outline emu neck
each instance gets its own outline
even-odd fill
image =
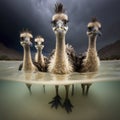
[[[43,65],[44,64],[44,60],[42,52],[42,50],[38,48],[37,51],[37,62],[42,64]]]
[[[55,56],[56,62],[59,62],[60,63],[65,61],[65,54],[66,56],[65,47],[65,35],[57,35],[56,38],[56,49]]]
[[[32,69],[34,65],[33,65],[31,56],[30,47],[29,45],[25,45],[23,48],[24,48],[24,52],[23,63],[23,69],[26,70],[32,70]]]
[[[86,57],[88,61],[95,61],[96,57],[97,59],[97,55],[96,44],[97,36],[89,36],[89,42],[87,54],[87,57]]]
[[[53,58],[52,60],[51,58],[51,62],[49,66],[49,71],[56,74],[67,74],[73,71],[72,66],[68,59],[67,53],[66,52],[65,39],[65,35],[57,35],[56,38],[56,43],[55,54]]]
[[[89,36],[89,43],[88,50],[92,50],[90,49],[95,50],[96,50],[96,42],[97,36],[91,36],[93,37]]]
[[[99,64],[99,59],[97,54],[96,45],[96,41],[97,37],[89,37],[89,44],[87,53],[86,58],[87,59],[84,59],[83,63],[83,67],[81,71],[84,72],[94,72],[98,70]]]

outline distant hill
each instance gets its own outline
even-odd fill
[[[22,54],[21,54],[15,50],[10,48],[8,48],[2,43],[0,43],[0,60],[22,60]]]
[[[104,47],[98,51],[98,54],[101,60],[107,60],[120,59],[120,40],[117,41]]]

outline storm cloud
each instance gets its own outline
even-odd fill
[[[69,17],[69,29],[67,33],[66,40],[66,42],[70,44],[74,47],[77,52],[81,51],[82,52],[86,50],[87,49],[88,39],[86,34],[87,28],[86,26],[91,19],[91,17],[95,16],[98,18],[102,25],[102,30],[103,36],[97,40],[97,48],[99,49],[107,44],[109,44],[119,39],[120,39],[119,28],[120,22],[120,18],[119,13],[120,9],[119,4],[120,6],[120,1],[118,0],[65,0],[9,0],[11,1],[5,0],[1,0],[0,9],[1,18],[0,23],[1,28],[0,31],[0,40],[8,46],[20,50],[22,49],[19,43],[19,33],[23,28],[27,28],[32,31],[33,35],[34,36],[38,35],[42,35],[45,39],[45,47],[44,52],[47,53],[51,52],[51,51],[55,46],[55,36],[51,28],[51,20],[52,16],[54,13],[54,6],[56,2],[62,2]]]

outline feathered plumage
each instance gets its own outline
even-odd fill
[[[95,22],[98,21],[96,17],[92,17],[91,22]]]
[[[64,13],[65,11],[63,7],[63,4],[61,3],[56,3],[55,6],[55,13]]]
[[[20,34],[20,38],[24,37],[28,36],[26,37],[33,38],[31,31],[30,31],[27,29],[23,30]]]
[[[42,65],[36,62],[33,62],[33,63],[36,67],[38,70],[38,71],[43,72],[47,72],[47,62],[48,62],[47,58],[45,58],[46,66],[45,67],[41,66]],[[22,62],[19,66],[18,70],[21,71],[23,67],[23,63]]]
[[[86,57],[85,54],[81,54],[77,55],[73,47],[72,46],[72,45],[67,44],[66,47],[66,51],[68,58],[70,62],[71,63],[72,63],[74,73],[75,72],[79,72],[80,68],[81,70],[83,59]],[[55,49],[53,49],[48,58],[48,60],[49,60],[53,57],[55,53]],[[48,65],[50,62],[50,61],[48,61]]]

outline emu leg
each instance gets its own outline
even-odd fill
[[[72,84],[72,92],[71,94],[73,97],[74,93],[74,84]]]
[[[72,112],[73,105],[72,105],[70,100],[69,97],[69,85],[65,85],[66,94],[64,104],[63,102],[63,106],[67,112],[67,113]]]
[[[51,102],[48,103],[51,104],[52,109],[53,107],[57,109],[59,107],[57,106],[62,106],[61,100],[61,96],[60,98],[58,91],[59,91],[59,86],[57,84],[55,87],[56,91],[56,95]]]
[[[30,95],[32,95],[32,93],[31,88],[32,84],[26,84],[27,87],[29,91]]]
[[[84,95],[88,95],[89,89],[91,85],[90,83],[86,84],[81,84],[82,90],[82,94]]]
[[[91,85],[92,84],[86,84],[86,91],[85,95],[88,95],[89,89]]]
[[[82,95],[86,94],[85,93],[85,84],[81,84],[82,90]]]
[[[45,94],[45,85],[43,85],[43,88]]]

